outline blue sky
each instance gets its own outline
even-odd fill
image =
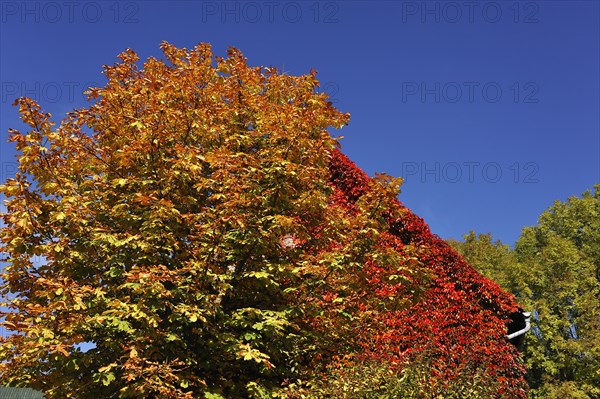
[[[216,54],[223,55],[228,46],[240,47],[252,65],[275,65],[292,74],[303,74],[316,67],[321,84],[342,111],[352,114],[350,124],[341,131],[343,151],[368,173],[382,172],[406,178],[400,200],[424,219],[441,238],[458,238],[468,231],[487,232],[512,245],[523,227],[535,224],[540,213],[556,201],[581,193],[600,181],[600,164],[599,1],[231,1],[0,1],[0,80],[1,84],[0,129],[1,181],[15,173],[14,147],[6,142],[8,128],[21,128],[12,100],[22,94],[35,98],[58,120],[67,110],[85,105],[81,89],[102,82],[101,65],[115,62],[117,54],[129,46],[143,58],[160,55],[159,44],[164,40],[188,49],[200,42],[210,42]]]

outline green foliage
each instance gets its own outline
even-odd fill
[[[534,398],[600,398],[600,286],[600,185],[596,185],[594,192],[588,191],[580,197],[571,197],[565,202],[557,202],[540,216],[538,226],[525,228],[513,251],[508,251],[507,247],[498,242],[493,243],[489,234],[476,236],[472,232],[465,236],[465,242],[451,242],[473,265],[514,293],[525,309],[533,312],[532,329],[527,335],[524,355],[529,367],[528,380]]]
[[[516,284],[517,280],[515,274],[514,265],[516,262],[516,258],[509,246],[504,244],[499,241],[493,241],[492,235],[488,233],[484,234],[477,234],[473,231],[463,236],[463,242],[451,239],[447,242],[456,250],[471,264],[475,266],[480,273],[499,284],[506,290],[514,293],[519,290]]]
[[[360,362],[350,362],[344,367],[339,367],[329,370],[327,378],[319,381],[303,391],[303,395],[308,399],[318,399],[322,398],[341,399],[458,399],[466,398],[473,399],[487,399],[497,397],[498,382],[488,380],[484,376],[484,368],[465,370],[452,379],[448,380],[439,378],[436,373],[433,359],[422,356],[412,361],[400,365],[373,359],[364,359]]]

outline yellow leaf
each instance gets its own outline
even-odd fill
[[[132,348],[130,352],[130,357],[132,358],[136,358],[138,356],[138,352],[137,351],[135,348]]]
[[[127,183],[127,179],[121,178],[117,179],[114,179],[113,182],[113,186],[117,187],[121,187],[125,185]]]
[[[136,121],[132,123],[131,122],[130,126],[134,127],[138,127],[136,128],[141,129],[145,127],[140,121]]]

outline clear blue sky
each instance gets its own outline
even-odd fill
[[[599,1],[248,1],[99,1],[1,1],[0,76],[1,85],[0,134],[0,160],[3,180],[15,172],[14,146],[5,142],[8,128],[21,128],[12,100],[21,94],[36,98],[58,120],[67,110],[85,105],[81,88],[103,81],[100,66],[113,63],[117,54],[129,46],[143,58],[160,55],[159,45],[164,39],[182,48],[209,41],[218,55],[224,55],[227,46],[240,47],[252,65],[283,66],[289,74],[303,74],[316,67],[324,89],[330,93],[340,109],[353,115],[349,126],[343,129],[343,150],[367,173],[382,172],[405,177],[401,200],[424,219],[442,238],[458,238],[469,230],[487,232],[512,245],[524,226],[535,224],[540,213],[555,201],[580,193],[600,182]]]

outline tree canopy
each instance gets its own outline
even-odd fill
[[[492,243],[491,235],[470,233],[464,237],[464,242],[452,242],[468,261],[489,277],[503,284],[504,288],[513,292],[526,309],[532,311],[532,332],[526,336],[524,356],[529,367],[528,380],[534,398],[578,398],[587,399],[600,397],[600,355],[600,185],[596,185],[594,191],[588,191],[579,197],[572,197],[564,202],[558,201],[540,216],[538,225],[524,229],[513,250],[499,242]]]
[[[397,200],[401,180],[383,174],[369,178],[341,153],[328,129],[347,125],[350,115],[339,112],[319,90],[315,72],[293,77],[270,67],[250,67],[239,49],[230,49],[226,58],[215,57],[206,43],[187,51],[163,42],[164,59],[150,58],[140,67],[136,52],[127,49],[113,66],[105,66],[106,86],[89,90],[92,106],[71,111],[58,125],[32,99],[20,98],[15,103],[29,131],[10,130],[18,152],[19,172],[0,187],[7,200],[0,237],[6,267],[2,275],[3,325],[14,333],[0,341],[0,378],[4,383],[41,389],[47,397],[198,398],[347,397],[408,392],[415,397],[434,397],[446,391],[450,397],[524,397],[523,371],[516,352],[504,338],[507,315],[518,307],[511,296],[479,274]]]

